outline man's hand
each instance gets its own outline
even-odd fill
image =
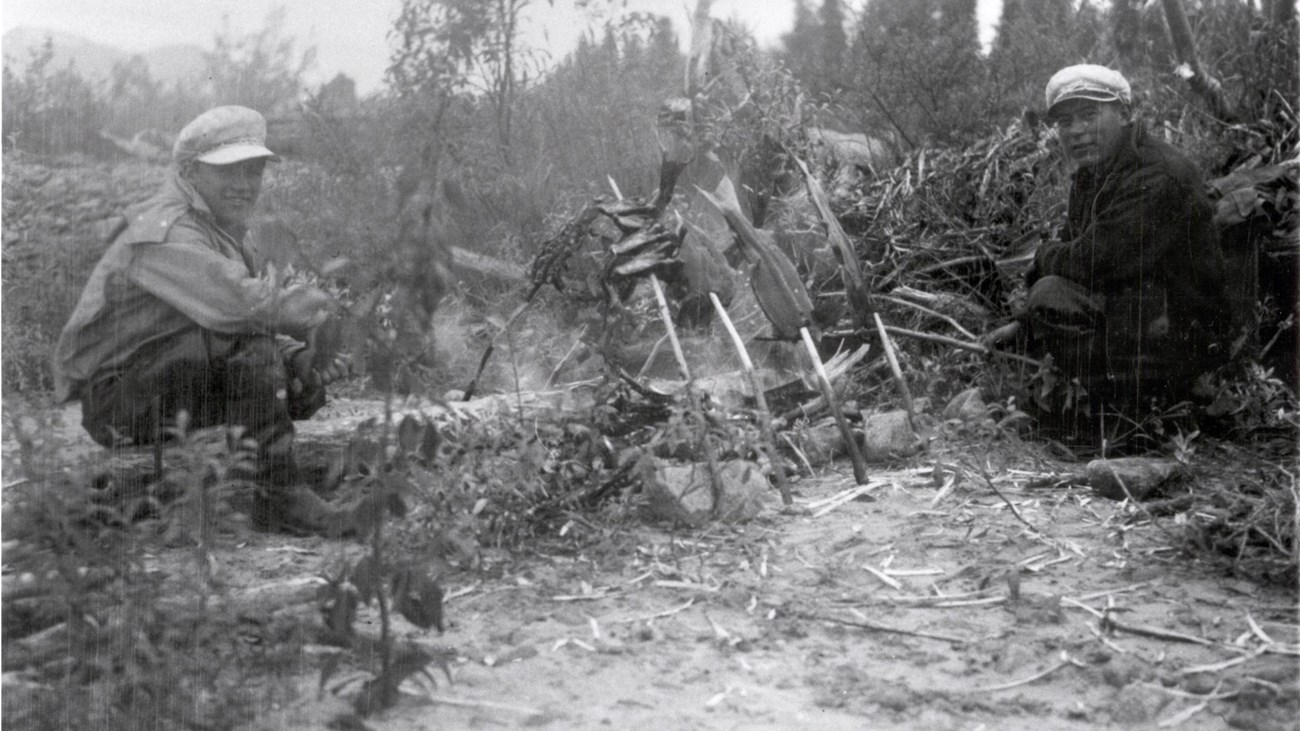
[[[352,374],[352,366],[350,357],[344,354],[335,354],[326,365],[313,369],[311,375],[319,381],[319,385],[324,386],[348,377]]]
[[[312,333],[325,324],[338,309],[338,305],[333,298],[317,288],[309,286],[301,286],[287,291],[279,302],[279,320],[285,324],[283,329],[285,333],[298,340],[307,341],[312,338]]]
[[[294,395],[301,394],[307,387],[320,388],[351,376],[352,366],[350,357],[344,354],[337,354],[328,359],[326,363],[313,366],[316,355],[311,348],[305,348],[293,356],[289,365],[289,386]]]

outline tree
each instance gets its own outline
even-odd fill
[[[982,132],[988,123],[981,112],[990,106],[981,93],[986,71],[978,50],[978,41],[973,20],[973,4],[965,0],[874,0],[867,5],[857,27],[852,50],[852,95],[864,129],[879,130],[892,127],[910,144],[922,140],[951,141]]]
[[[8,150],[16,148],[44,154],[94,150],[101,146],[99,133],[110,115],[99,90],[80,75],[72,63],[61,69],[51,69],[54,53],[53,41],[47,38],[41,49],[33,51],[22,74],[14,73],[7,64],[3,70],[2,102],[3,126],[3,148]]]
[[[236,35],[227,15],[222,30],[215,38],[213,51],[205,53],[209,95],[216,104],[237,104],[250,107],[269,115],[296,99],[302,89],[301,76],[314,65],[315,48],[308,48],[300,55],[295,52],[293,39],[283,35],[285,10],[282,5],[270,11],[260,31],[244,36]]]
[[[420,94],[432,100],[440,118],[455,97],[484,97],[491,106],[501,156],[508,163],[511,157],[513,121],[518,93],[530,79],[530,53],[520,45],[519,26],[522,15],[531,0],[403,0],[402,9],[393,31],[399,43],[388,70],[389,82],[402,94]]]
[[[781,57],[786,66],[797,78],[806,83],[815,78],[817,69],[820,24],[813,12],[808,0],[796,0],[794,17],[792,29],[781,37],[782,48]]]
[[[1097,27],[1102,22],[1085,1],[1076,12],[1070,0],[1005,0],[997,36],[988,59],[989,72],[999,104],[1003,109],[1016,110],[1041,108],[1043,103],[1041,94],[1047,80],[1054,71],[1068,65],[1087,62],[1105,64],[1110,54],[1098,44],[1102,35]]]
[[[824,88],[829,91],[839,85],[847,55],[848,46],[845,28],[845,17],[841,0],[824,0],[819,13],[820,29],[820,41],[817,65],[820,79]]]

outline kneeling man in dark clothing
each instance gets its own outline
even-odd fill
[[[57,398],[82,401],[84,427],[101,446],[151,443],[185,411],[190,427],[238,426],[257,443],[259,476],[268,490],[259,504],[263,517],[303,529],[325,530],[336,517],[320,498],[300,484],[293,453],[294,420],[307,418],[325,403],[325,385],[346,371],[346,362],[316,355],[308,345],[314,330],[328,323],[336,307],[331,297],[311,286],[284,289],[264,275],[258,254],[245,240],[248,223],[260,194],[265,164],[279,159],[265,146],[266,124],[261,114],[245,107],[221,106],[203,113],[180,132],[173,151],[174,164],[157,195],[127,212],[128,221],[96,266],[57,345],[55,371]]]
[[[1066,377],[1079,380],[1093,400],[1130,412],[1152,401],[1186,399],[1197,376],[1226,361],[1231,325],[1223,262],[1208,200],[1198,170],[1182,153],[1131,120],[1131,87],[1120,73],[1097,65],[1076,65],[1057,72],[1045,87],[1048,112],[1069,158],[1076,163],[1063,239],[1042,244],[1027,275],[1028,293],[1024,317],[1032,350],[1051,355]],[[999,334],[1014,332],[1014,325]]]

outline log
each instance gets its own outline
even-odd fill
[[[463,273],[467,272],[498,280],[505,283],[520,283],[528,280],[528,274],[524,267],[514,263],[501,260],[491,256],[467,250],[453,245],[449,247],[451,255],[451,262],[453,270]]]
[[[96,628],[87,628],[93,637],[73,637],[68,622],[62,622],[22,638],[5,637],[0,665],[4,671],[36,667],[61,658],[69,653],[70,643],[74,639],[88,645],[96,638],[108,639],[126,620],[124,611],[119,608],[108,611],[108,618]],[[268,615],[315,601],[318,587],[325,583],[324,579],[314,576],[297,578],[261,586],[241,589],[228,594],[208,593],[206,606],[209,611],[224,611],[250,616]],[[175,610],[198,607],[204,597],[196,594],[187,594],[182,596],[168,596],[159,600],[159,608]]]

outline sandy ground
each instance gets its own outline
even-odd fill
[[[448,585],[450,629],[443,637],[411,631],[416,641],[455,650],[454,685],[417,688],[398,707],[366,722],[376,730],[540,726],[556,728],[1081,729],[1114,726],[1150,727],[1172,719],[1181,728],[1293,728],[1297,657],[1259,652],[1248,616],[1275,642],[1296,643],[1295,597],[1207,572],[1168,551],[1150,526],[1126,528],[1122,510],[1079,489],[1005,490],[1034,533],[991,493],[958,489],[936,507],[930,477],[906,471],[874,473],[870,501],[851,500],[823,515],[811,506],[854,485],[839,471],[800,484],[796,510],[773,513],[745,527],[686,533],[640,528],[574,554],[538,550],[500,562],[500,577],[457,577]],[[288,577],[337,549],[323,542],[270,540],[243,550],[254,565],[281,564]],[[1269,701],[1256,709],[1241,698],[1202,704],[1186,695],[1241,685],[1249,675],[1290,687],[1290,708]],[[346,693],[304,700],[265,719],[264,728],[315,728],[348,705]],[[1097,611],[1110,604],[1123,625],[1179,632],[1204,644],[1098,631]],[[286,563],[281,548],[287,542],[309,551]],[[1188,667],[1236,662],[1224,670],[1187,674]],[[842,624],[836,620],[888,627],[891,632]]]
[[[481,567],[446,577],[448,630],[442,635],[397,621],[399,636],[449,656],[452,684],[437,670],[437,683],[409,681],[397,706],[364,721],[369,728],[394,730],[456,728],[889,729],[1296,728],[1300,697],[1296,594],[1228,575],[1170,547],[1175,516],[1154,525],[1130,506],[1097,498],[1083,487],[1031,487],[1039,472],[1007,470],[992,480],[1016,511],[986,485],[958,483],[941,493],[932,455],[890,470],[874,469],[868,486],[857,487],[845,462],[795,483],[796,505],[783,509],[776,498],[763,516],[747,525],[690,531],[646,524],[602,532],[604,539],[579,549],[557,536],[512,554],[488,551]],[[231,591],[277,586],[311,577],[364,550],[358,543],[256,533],[247,542],[216,554],[217,573]],[[357,658],[350,655],[320,691],[320,669],[336,648],[309,644],[303,652],[297,699],[263,714],[256,729],[319,729],[349,711],[361,677]],[[191,554],[181,550],[155,556],[160,567],[182,571]],[[378,634],[375,610],[362,611],[361,634]],[[1106,608],[1120,628],[1107,630],[1098,617]],[[76,414],[63,418],[75,436]]]

